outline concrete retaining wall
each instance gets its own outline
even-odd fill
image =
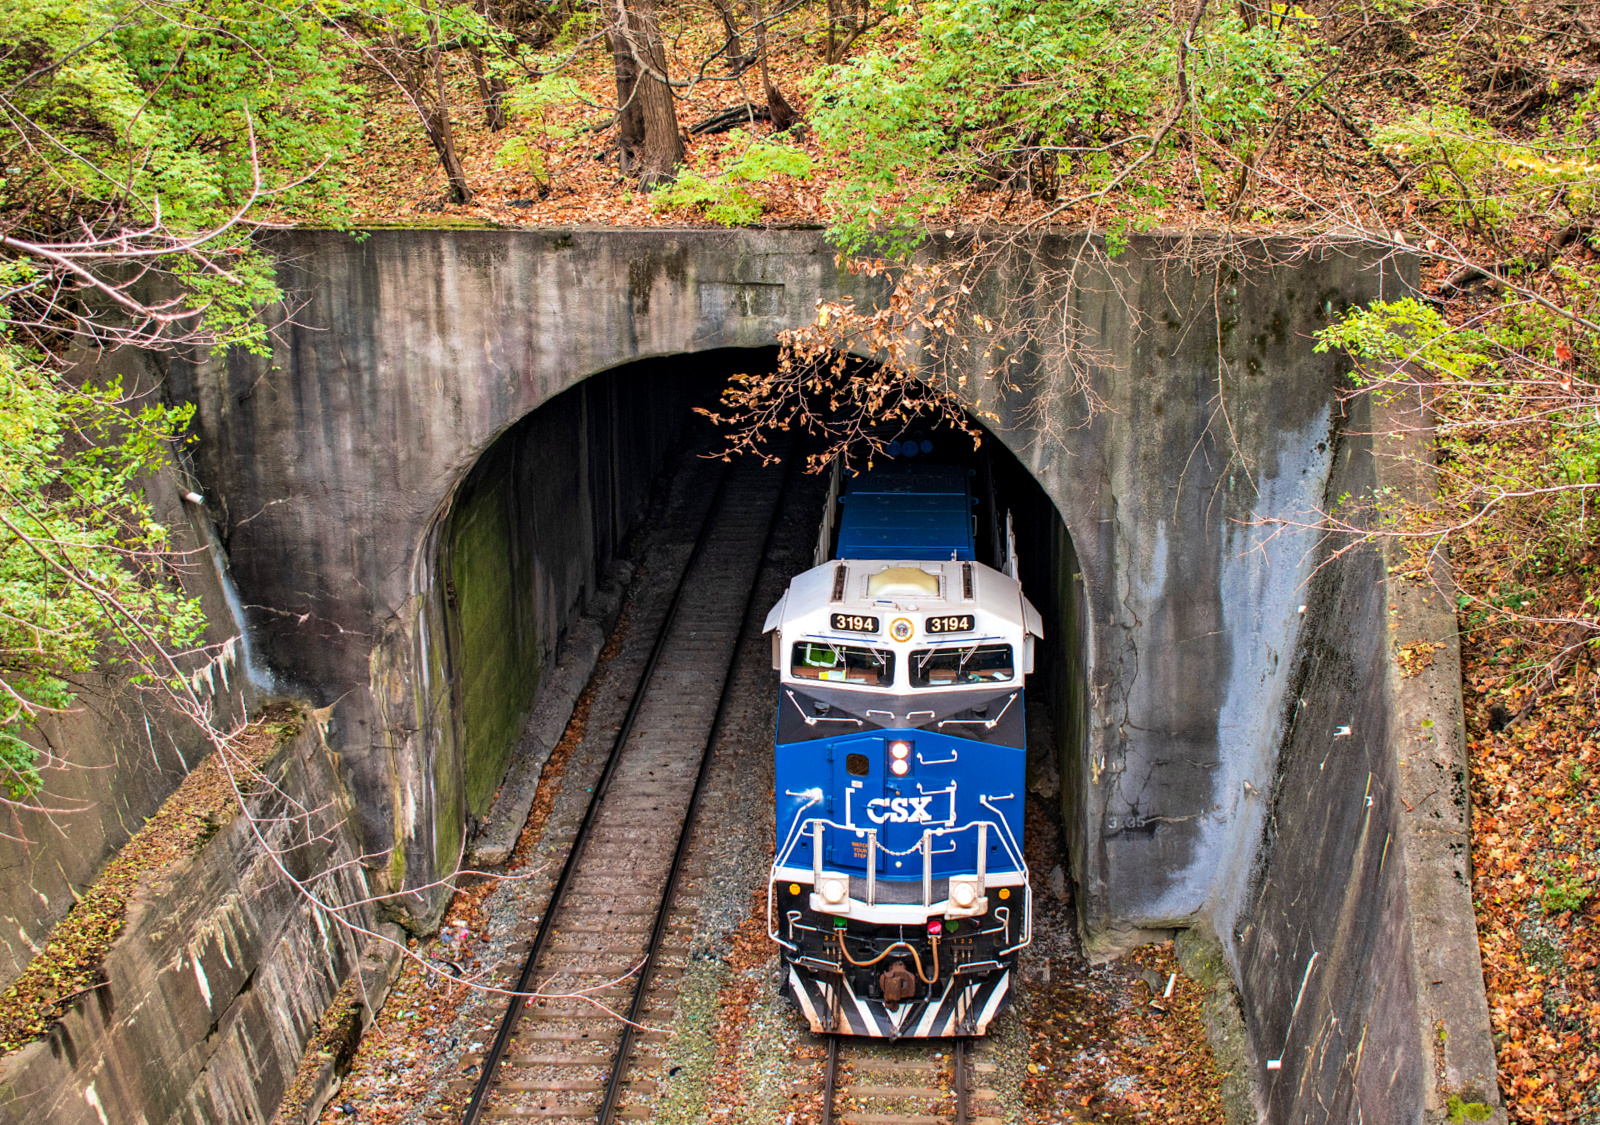
[[[1329,540],[1305,596],[1306,623],[1285,701],[1289,719],[1275,788],[1246,795],[1269,809],[1258,877],[1229,942],[1255,1058],[1251,1064],[1260,1112],[1268,1122],[1416,1122],[1444,1120],[1452,1095],[1464,1103],[1499,1106],[1494,1058],[1470,893],[1467,789],[1456,624],[1446,571],[1435,573],[1436,584],[1399,578],[1401,552],[1362,548],[1335,555],[1344,542]],[[1425,502],[1430,484],[1426,420],[1361,398],[1344,424],[1327,493],[1330,507],[1346,496],[1361,504],[1383,487]],[[1436,643],[1432,666],[1408,678],[1395,661],[1400,646]]]
[[[584,610],[619,542],[626,536],[644,503],[663,453],[688,417],[689,379],[631,371],[601,375],[561,395],[511,429],[480,461],[461,488],[452,509],[439,566],[445,577],[449,655],[456,692],[466,810],[479,818],[487,811],[535,694],[570,623]]]
[[[707,379],[644,364],[598,375],[561,394],[505,431],[458,485],[413,562],[419,573],[413,620],[395,623],[397,633],[373,657],[386,731],[413,725],[413,707],[423,715],[430,750],[425,761],[404,760],[387,776],[389,805],[416,845],[392,852],[381,876],[393,888],[406,885],[408,871],[455,871],[468,827],[488,813],[546,676],[561,654],[568,631],[590,610],[613,557],[645,505],[665,452],[692,417],[689,404],[704,398]],[[385,914],[413,929],[429,930],[447,899],[435,892],[397,897],[383,906]],[[360,796],[370,807],[386,795],[363,789]]]
[[[263,771],[281,792],[254,800],[259,839],[244,816],[231,821],[190,859],[162,872],[131,904],[126,922],[104,963],[104,983],[81,996],[47,1036],[0,1061],[0,1122],[4,1125],[204,1125],[224,1121],[268,1121],[293,1075],[314,1024],[357,959],[358,942],[314,911],[277,868],[265,845],[281,850],[285,867],[334,902],[358,902],[366,896],[337,770],[313,727],[280,751]],[[306,818],[291,815],[290,799],[313,811],[309,843]],[[370,927],[370,911],[358,906],[348,916]]]

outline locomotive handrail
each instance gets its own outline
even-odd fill
[[[947,725],[982,725],[988,730],[992,730],[996,726],[1020,693],[1014,691],[1007,699],[1006,703],[999,713],[992,720],[984,719],[948,719],[940,721],[937,725],[941,729]]]
[[[785,795],[811,797],[797,812],[783,846],[778,852],[772,865],[773,870],[785,865],[801,837],[813,834],[816,827],[859,834],[876,833],[876,829],[869,829],[855,824],[843,824],[824,817],[802,818],[799,814],[821,801],[822,795],[811,796],[813,790]],[[941,825],[924,829],[923,838],[958,834],[984,826],[998,827],[995,822],[986,820],[973,820],[956,826]],[[1002,845],[1024,879],[1028,879],[1028,867],[1007,824],[1000,837]],[[880,843],[877,848],[889,855],[903,857],[922,851],[921,839],[906,850],[894,850]],[[999,825],[1005,825],[1005,815],[990,804],[986,797],[980,797],[980,801],[999,817]]]
[[[1000,956],[1027,947],[1032,941],[1032,896],[1031,873],[1004,815],[990,801],[987,795],[980,795],[980,802],[996,815],[997,821],[975,820],[956,826],[941,826],[925,829],[916,845],[902,852],[887,848],[877,842],[877,830],[839,823],[825,817],[804,817],[800,815],[824,798],[818,789],[785,795],[809,797],[808,802],[798,810],[782,849],[777,852],[769,871],[767,913],[768,937],[793,952],[800,947],[781,937],[775,918],[775,893],[779,868],[786,866],[800,839],[810,835],[813,840],[813,889],[820,884],[824,866],[822,861],[824,834],[827,829],[866,834],[868,839],[868,860],[865,875],[867,883],[867,906],[875,905],[876,850],[881,849],[890,856],[906,856],[919,851],[924,854],[923,887],[923,907],[932,906],[931,846],[933,838],[953,835],[975,829],[978,833],[977,877],[984,878],[987,872],[987,836],[990,829],[995,829],[1000,843],[1021,876],[1024,895],[1023,932],[1017,943],[998,952]]]
[[[836,717],[825,715],[809,715],[795,698],[792,690],[785,689],[785,694],[800,713],[804,722],[809,726],[814,726],[820,722],[849,722],[859,726],[863,725],[862,720],[851,716]]]
[[[992,804],[988,795],[980,793],[979,800],[982,805],[996,814],[1004,828],[1005,836],[1001,839],[1009,854],[1015,854],[1024,877],[1025,908],[1024,915],[1024,933],[1020,943],[1002,951],[1002,954],[1021,949],[1031,943],[1032,905],[1032,889],[1031,876],[1024,861],[1020,857],[1020,845],[1013,851],[1015,839],[1003,814]]]

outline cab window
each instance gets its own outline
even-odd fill
[[[791,672],[797,678],[879,687],[891,684],[893,680],[894,655],[893,651],[818,642],[800,642],[793,646]]]
[[[976,645],[917,650],[910,653],[910,677],[912,685],[919,688],[933,688],[985,683],[1009,682],[1015,675],[1012,645]]]

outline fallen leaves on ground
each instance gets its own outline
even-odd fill
[[[1484,973],[1504,1097],[1512,1120],[1535,1124],[1600,1120],[1600,826],[1600,739],[1596,727],[1600,680],[1593,660],[1582,657],[1551,685],[1540,669],[1562,649],[1558,627],[1507,615],[1485,621],[1481,612],[1465,616],[1462,657],[1472,795],[1473,890]],[[1516,582],[1497,545],[1463,544],[1456,557],[1457,581],[1481,598],[1505,601],[1518,592],[1517,610],[1532,617],[1553,618],[1580,608],[1593,580],[1581,572],[1537,584]],[[1523,721],[1507,724],[1535,689],[1541,689]]]
[[[1090,966],[1076,942],[1075,910],[1070,897],[1058,898],[1046,873],[1035,892],[1035,945],[1024,957],[1029,1064],[1023,1091],[1031,1122],[1170,1123],[1174,1125],[1222,1125],[1221,1080],[1201,1019],[1203,988],[1180,972],[1170,942],[1140,948],[1106,965]],[[1031,871],[1047,873],[1066,860],[1059,819],[1044,800],[1029,794],[1026,847]],[[1164,995],[1171,980],[1172,996]]]

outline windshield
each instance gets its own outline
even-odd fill
[[[910,655],[911,684],[917,688],[944,687],[968,684],[1007,682],[1013,679],[1015,672],[1011,645],[977,645],[917,650]]]
[[[795,677],[833,682],[845,682],[867,686],[888,686],[893,680],[894,655],[893,651],[818,642],[801,642],[794,645],[791,672]]]

